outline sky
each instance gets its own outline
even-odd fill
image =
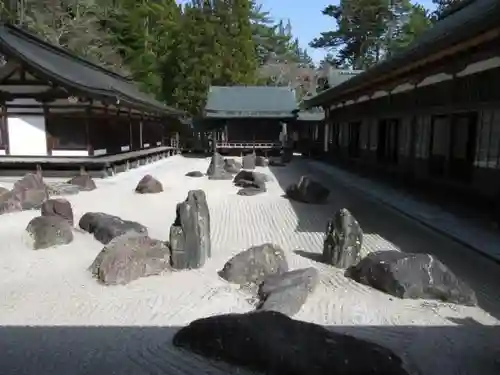
[[[261,0],[257,2],[263,5],[263,11],[268,11],[270,15],[276,22],[282,19],[285,21],[289,19],[291,23],[293,36],[298,38],[302,48],[307,48],[308,52],[315,62],[318,62],[326,55],[327,51],[320,49],[313,49],[308,46],[309,42],[320,35],[320,33],[334,29],[336,25],[334,19],[323,15],[322,10],[327,6],[331,4],[338,4],[338,0]],[[432,8],[432,0],[419,0],[414,2],[421,4],[428,8]],[[189,0],[177,0],[178,3],[185,3]]]

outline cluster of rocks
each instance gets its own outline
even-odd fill
[[[12,189],[8,190],[4,188],[0,188],[0,214],[40,208],[44,202],[52,196],[69,195],[77,194],[81,191],[88,191],[96,189],[95,183],[89,175],[83,174],[75,177],[64,183],[45,184],[41,173],[28,173],[15,183]]]
[[[277,311],[290,316],[295,315],[306,301],[307,297],[313,292],[317,285],[319,276],[316,269],[310,268],[289,271],[288,263],[283,250],[279,247],[270,243],[266,243],[261,245],[252,247],[236,255],[227,262],[219,273],[219,276],[229,282],[237,284],[257,294],[259,302],[257,306],[257,310],[268,310]]]
[[[267,191],[266,184],[269,180],[269,178],[266,174],[258,172],[245,170],[241,170],[234,178],[233,181],[234,185],[242,188],[236,193],[239,195],[246,196],[250,196],[259,194]]]
[[[354,280],[399,298],[424,299],[433,299],[445,302],[468,305],[477,305],[477,300],[475,293],[466,283],[461,280],[444,264],[433,255],[422,253],[407,253],[396,250],[389,250],[370,252],[363,246],[363,232],[358,222],[348,210],[344,208],[335,213],[332,219],[328,222],[324,240],[323,261],[336,267],[346,269],[345,275]]]
[[[126,284],[136,279],[153,275],[157,275],[165,271],[200,268],[211,255],[210,224],[210,218],[205,193],[201,190],[193,190],[188,192],[187,199],[176,206],[177,213],[175,222],[171,226],[169,242],[151,238],[148,234],[147,228],[139,223],[103,213],[86,213],[81,219],[79,225],[81,229],[93,234],[96,239],[106,245],[99,254],[89,269],[96,278],[105,285]]]
[[[287,187],[286,191],[286,195],[288,198],[299,202],[311,204],[323,204],[327,202],[330,192],[329,190],[318,182],[314,180],[307,176],[302,176],[297,184],[295,183]]]

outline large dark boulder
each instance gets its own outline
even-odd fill
[[[73,225],[74,221],[73,212],[72,207],[70,202],[65,199],[60,198],[58,199],[50,199],[44,202],[41,207],[41,216],[57,216],[61,217],[66,220],[67,220],[70,225]]]
[[[256,155],[253,153],[249,153],[251,154],[247,154],[242,157],[242,168],[245,169],[255,169],[256,165]]]
[[[197,320],[177,332],[172,340],[174,345],[210,359],[222,361],[268,375],[408,375],[400,358],[390,350],[374,343],[328,330],[319,325],[292,319],[283,314],[272,311],[256,311],[252,313],[219,315]]]
[[[241,164],[237,162],[233,159],[224,159],[224,170],[227,172],[232,174],[237,173],[241,170],[242,166]]]
[[[452,271],[431,254],[405,253],[393,250],[375,252],[367,255],[356,265],[346,270],[346,275],[356,281],[400,298],[423,299],[434,299],[446,302],[473,306],[477,304],[477,299],[473,290],[464,282],[454,275]]]
[[[100,212],[88,212],[82,216],[79,222],[79,227],[85,231],[94,235],[95,238],[100,242],[104,244],[108,243],[114,238],[131,231],[142,234],[147,235],[147,228],[139,223],[134,221],[123,220],[119,217]]]
[[[195,177],[197,178],[202,177],[204,176],[202,172],[198,171],[193,171],[186,173],[185,176],[190,177]]]
[[[230,282],[242,285],[260,285],[264,280],[270,276],[283,273],[288,271],[288,264],[283,250],[277,246],[269,243],[266,243],[261,245],[252,247],[234,256],[227,262],[219,273],[220,277]]]
[[[210,215],[205,193],[203,190],[190,190],[185,201],[178,204],[177,207],[176,219],[172,227],[178,227],[170,229],[170,244],[172,251],[172,266],[176,269],[192,269],[202,267],[211,255],[210,220]]]
[[[15,183],[11,191],[5,193],[0,196],[0,214],[24,210],[39,209],[44,201],[49,198],[49,195],[47,187],[44,182],[42,176],[38,174],[29,173]]]
[[[313,180],[306,176],[302,176],[297,184],[293,184],[289,186],[286,190],[286,194],[290,199],[301,202],[305,203],[314,204],[323,204],[327,202],[330,191],[318,182]]]
[[[266,192],[266,182],[267,176],[264,174],[246,170],[242,170],[234,177],[233,181],[234,185],[239,187],[246,188],[252,188],[260,190],[262,192]]]
[[[170,249],[166,243],[135,232],[128,232],[124,234],[116,237],[103,248],[89,268],[93,275],[101,282],[107,285],[126,284],[139,278],[159,274],[164,271],[170,269]]]
[[[264,310],[270,310],[279,312],[289,316],[292,316],[299,312],[301,308],[306,301],[308,296],[315,290],[319,280],[319,272],[314,268],[306,268],[291,271],[278,275],[274,275],[267,278],[264,281],[259,287],[258,294],[260,299],[260,303],[257,309]]]
[[[149,174],[147,174],[140,180],[135,190],[136,193],[143,194],[154,194],[158,193],[163,192],[163,188],[162,183]]]
[[[280,167],[286,166],[281,157],[282,156],[272,156],[270,157],[268,162],[269,166]]]
[[[96,185],[94,181],[90,175],[86,174],[82,174],[77,176],[75,176],[66,183],[78,186],[81,191],[91,191],[96,189]]]
[[[49,248],[50,247],[68,244],[73,241],[73,234],[72,229],[67,220],[59,216],[40,216],[32,219],[27,226],[26,230],[32,241],[31,245],[34,250]]]
[[[339,268],[347,268],[356,265],[362,257],[361,253],[363,238],[363,232],[358,222],[348,210],[344,208],[336,212],[333,218],[328,222],[327,229],[325,234],[323,252],[323,261],[328,264],[332,265]]]

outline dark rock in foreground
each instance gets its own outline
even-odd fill
[[[186,173],[185,176],[190,177],[202,177],[204,176],[202,172],[198,171],[193,171]]]
[[[434,299],[452,303],[477,306],[477,299],[475,293],[469,286],[454,275],[446,266],[433,256],[428,254],[406,253],[395,251],[379,251],[367,255],[356,265],[346,270],[346,275],[356,281],[400,298],[423,299]]]
[[[32,246],[34,250],[49,248],[49,247],[63,245],[71,243],[73,240],[73,234],[72,229],[68,221],[59,216],[40,216],[32,219],[27,226],[26,230],[33,241]]]
[[[390,350],[374,343],[343,334],[330,331],[318,325],[292,319],[280,313],[272,311],[258,311],[249,313],[220,315],[197,320],[176,332],[172,344],[208,358],[225,362],[269,375],[408,375],[400,358]]]
[[[42,204],[41,209],[41,216],[58,216],[68,221],[68,223],[72,226],[74,222],[73,212],[72,207],[70,202],[65,199],[49,199]]]
[[[100,212],[89,212],[82,216],[79,222],[79,227],[89,233],[93,234],[96,239],[103,244],[107,244],[114,238],[131,231],[142,234],[147,235],[147,228],[139,223],[134,221],[123,220],[119,217]]]
[[[143,177],[139,182],[135,190],[136,193],[143,194],[154,194],[158,193],[163,192],[163,187],[160,181],[159,181],[150,175],[148,174]]]
[[[323,262],[341,268],[347,268],[355,265],[361,260],[362,256],[361,252],[363,239],[363,232],[358,222],[347,209],[343,208],[335,213],[333,219],[328,222],[327,229],[325,235],[323,251]]]
[[[258,307],[259,310],[269,310],[279,312],[289,316],[292,316],[299,312],[301,308],[306,301],[308,296],[315,290],[319,280],[319,272],[314,268],[307,268],[290,271],[279,275],[270,276],[260,285],[258,293],[261,301]]]
[[[210,220],[210,215],[205,193],[203,190],[190,190],[185,201],[178,204],[176,220],[172,226],[170,232],[170,244],[172,251],[172,265],[174,269],[198,268],[202,267],[211,255]]]
[[[293,184],[286,189],[286,194],[290,199],[301,202],[305,203],[316,204],[322,204],[326,203],[330,192],[327,188],[323,187],[320,183],[313,180],[306,176],[302,176],[297,184]]]
[[[147,236],[133,232],[129,232],[115,238],[106,245],[98,255],[89,269],[96,278],[102,283],[107,285],[126,284],[139,278],[159,274],[164,271],[170,269],[170,250],[165,242],[153,239]]]
[[[96,185],[94,181],[90,175],[86,174],[83,174],[76,176],[69,180],[67,183],[78,186],[81,191],[91,191],[96,189]]]
[[[267,277],[274,275],[281,274],[288,271],[288,264],[283,250],[277,246],[269,243],[252,247],[234,256],[227,262],[219,273],[220,277],[230,282],[242,285],[246,285],[251,284],[258,285],[264,281]]]

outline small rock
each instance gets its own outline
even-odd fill
[[[225,159],[224,162],[224,170],[229,173],[238,173],[241,169],[242,165],[234,160],[235,159]]]
[[[287,165],[283,162],[281,157],[279,157],[273,156],[269,158],[269,163],[268,161],[269,166],[280,167],[286,166]]]
[[[68,221],[68,223],[72,226],[74,222],[72,206],[71,206],[70,202],[65,199],[49,199],[42,204],[41,209],[41,216],[58,216]]]
[[[267,375],[324,375],[328,374],[349,375],[408,375],[402,360],[390,350],[377,344],[344,334],[328,330],[319,325],[292,319],[283,314],[272,311],[256,311],[252,313],[219,315],[197,320],[182,328],[174,336],[172,345],[186,349],[210,359],[219,360]]]
[[[316,204],[323,204],[327,201],[330,191],[324,187],[319,183],[313,180],[306,176],[302,176],[297,184],[293,184],[286,189],[286,194],[290,199],[301,202],[305,203]]]
[[[232,257],[224,266],[222,270],[218,273],[220,277],[230,282],[244,286],[250,284],[259,285],[268,277],[274,275],[278,275],[288,271],[288,264],[283,250],[277,246],[269,243],[252,247]]]
[[[253,196],[264,193],[266,191],[261,189],[253,187],[244,187],[246,188],[239,189],[237,193],[237,195],[244,196]]]
[[[268,165],[268,161],[265,157],[261,156],[256,156],[255,163],[256,166],[261,167],[267,167]]]
[[[34,250],[49,248],[49,247],[63,245],[71,243],[73,240],[73,234],[72,229],[68,221],[59,216],[40,216],[32,219],[27,226],[26,230],[33,241],[32,246]]]
[[[109,243],[112,239],[125,233],[131,231],[142,234],[147,235],[147,228],[139,223],[134,221],[123,220],[119,217],[99,212],[88,212],[82,216],[79,222],[79,227],[85,231],[94,235],[95,238],[100,242],[104,244]]]
[[[256,165],[256,155],[253,153],[245,155],[244,155],[242,159],[242,168],[245,169],[255,169]]]
[[[407,253],[387,250],[369,254],[356,265],[346,270],[346,275],[354,280],[399,298],[420,299],[433,299],[451,303],[473,306],[477,305],[477,299],[473,290],[464,282],[456,276],[442,263],[431,254]]]
[[[359,262],[363,256],[362,252],[363,232],[358,222],[347,209],[343,208],[335,213],[333,219],[328,222],[327,229],[325,235],[323,251],[323,261],[328,264],[332,265],[339,268],[347,268],[353,266]]]
[[[186,173],[185,176],[190,177],[202,177],[204,176],[202,172],[198,171],[193,171]]]
[[[255,172],[244,170],[242,170],[234,177],[233,182],[236,186],[244,188],[253,188],[258,189],[262,192],[267,191],[265,181],[267,176],[261,173],[258,174]]]
[[[180,227],[180,229],[170,228],[170,244],[173,256],[172,266],[177,269],[188,268],[199,268],[203,266],[207,259],[211,257],[210,220],[210,215],[205,193],[203,190],[190,190],[185,201],[178,204],[176,218],[173,227]]]
[[[78,186],[81,191],[91,191],[96,189],[97,188],[95,183],[91,176],[87,174],[80,174],[82,175],[75,176],[66,183]]]
[[[136,193],[143,194],[154,194],[158,193],[163,192],[163,187],[160,181],[159,181],[150,175],[148,174],[143,177],[139,182],[135,190]]]
[[[292,316],[299,312],[301,308],[306,301],[308,296],[315,290],[319,280],[319,276],[318,271],[314,268],[306,268],[291,271],[278,275],[274,275],[266,278],[259,288],[258,294],[260,299],[260,303],[257,309],[264,310],[270,310],[279,312],[289,316]]]
[[[117,237],[116,237],[106,245],[98,255],[89,269],[96,278],[102,283],[107,285],[126,284],[132,281],[140,278],[158,274],[170,268],[170,250],[165,242],[153,239],[147,236],[133,232],[129,232]]]
[[[286,148],[285,148],[282,153],[281,158],[282,163],[287,164],[291,162],[293,158],[293,150]]]
[[[53,183],[47,185],[47,188],[49,196],[77,195],[80,191],[80,189],[78,186],[66,183]]]

